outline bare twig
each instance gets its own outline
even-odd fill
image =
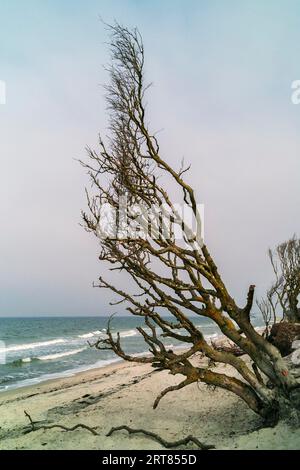
[[[24,412],[25,416],[29,419],[32,430],[33,431],[35,431],[36,427],[35,429],[35,425],[38,423],[36,422],[34,422],[29,414],[30,413],[25,412],[27,411],[25,409]]]
[[[208,450],[216,447],[212,445],[207,445],[202,443],[198,439],[191,435],[190,435],[185,438],[175,441],[167,441],[157,434],[143,429],[134,429],[129,427],[125,425],[121,425],[123,426],[113,427],[107,435],[107,437],[111,436],[114,432],[122,430],[126,430],[130,434],[135,434],[140,433],[145,435],[157,441],[166,448],[171,448],[189,444],[191,442],[195,444],[199,448],[202,450]]]
[[[99,436],[100,434],[93,428],[81,423],[77,424],[74,426],[69,428],[63,425],[56,424],[50,425],[42,425],[37,422],[33,421],[29,413],[24,410],[24,412],[25,416],[29,419],[31,427],[31,430],[28,432],[31,432],[43,429],[43,430],[47,430],[57,428],[61,429],[68,432],[70,431],[74,431],[81,428],[84,429],[88,430],[90,432],[94,435]]]
[[[276,323],[276,310],[278,306],[282,309],[283,319],[290,322],[299,322],[300,318],[300,310],[298,306],[300,291],[300,239],[294,235],[291,239],[278,245],[274,250],[269,249],[269,257],[275,276],[275,281],[267,293],[267,299],[266,301],[269,305],[269,309],[272,310],[274,319],[273,323]]]
[[[161,392],[155,400],[154,405],[153,403],[153,408],[156,409],[159,404],[159,403],[164,396],[168,393],[174,391],[178,390],[193,382],[189,379],[186,379],[177,385],[168,387]]]
[[[111,436],[115,432],[121,430],[126,430],[130,434],[142,433],[148,436],[157,441],[161,444],[166,448],[170,448],[177,447],[181,445],[185,445],[191,442],[193,443],[202,450],[208,450],[214,448],[214,446],[204,444],[194,437],[190,435],[183,439],[172,442],[167,441],[158,435],[149,431],[141,429],[133,429],[125,425],[121,426],[113,427],[107,435],[107,437]],[[56,424],[50,425],[43,425],[33,420],[31,416],[28,412],[24,410],[24,413],[30,422],[31,428],[28,432],[33,432],[39,430],[48,430],[52,429],[57,428],[61,429],[66,432],[71,432],[81,428],[87,430],[97,437],[101,435],[93,428],[84,424],[80,423],[72,427],[67,427],[63,425]]]

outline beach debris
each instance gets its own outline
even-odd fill
[[[129,427],[125,425],[121,425],[123,426],[113,427],[106,435],[106,437],[110,437],[113,433],[117,431],[126,430],[130,434],[134,434],[141,433],[157,441],[166,448],[171,448],[189,444],[190,443],[194,443],[199,449],[203,450],[207,450],[215,448],[215,446],[205,444],[201,442],[196,438],[194,436],[190,435],[185,438],[175,441],[168,441],[163,438],[157,434],[146,430],[140,429],[134,429]],[[82,423],[78,423],[72,427],[68,427],[63,425],[57,424],[53,424],[45,425],[40,422],[34,421],[29,413],[24,409],[24,414],[28,419],[30,423],[30,428],[25,430],[25,433],[28,433],[40,430],[48,430],[56,428],[60,429],[66,432],[70,432],[74,431],[78,429],[84,429],[90,432],[96,436],[100,436],[95,427],[91,427]]]
[[[131,428],[126,425],[120,425],[122,426],[113,427],[106,436],[109,437],[115,432],[123,430],[127,431],[130,434],[142,434],[155,440],[159,443],[166,448],[171,448],[189,444],[190,443],[194,443],[199,449],[204,450],[208,450],[216,448],[214,445],[208,445],[201,442],[195,437],[191,435],[179,440],[175,441],[168,441],[163,438],[157,434],[153,432],[142,429],[137,429]]]
[[[67,427],[63,425],[58,424],[46,425],[42,424],[39,422],[34,421],[28,412],[24,410],[25,415],[29,420],[31,428],[28,430],[26,429],[25,433],[33,432],[39,430],[47,430],[57,428],[61,429],[68,432],[70,431],[74,431],[81,428],[87,430],[96,436],[97,436],[101,435],[93,428],[84,424],[80,423],[72,427]]]

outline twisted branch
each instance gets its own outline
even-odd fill
[[[180,446],[189,444],[190,442],[195,444],[199,449],[203,450],[207,450],[215,448],[215,446],[211,445],[204,444],[194,437],[195,436],[190,435],[185,438],[175,441],[168,441],[163,438],[157,434],[143,429],[134,429],[129,427],[125,425],[120,426],[112,428],[107,435],[107,437],[111,436],[115,432],[122,430],[126,430],[130,434],[135,434],[140,433],[145,435],[155,440],[160,443],[163,447],[168,448],[172,448]]]

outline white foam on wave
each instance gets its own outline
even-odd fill
[[[120,332],[120,337],[124,338],[129,337],[135,336],[139,333],[135,330],[127,330],[129,331]]]
[[[79,335],[78,334],[78,338],[85,339],[91,338],[95,336],[103,335],[103,334],[100,330],[96,330],[96,331],[89,332],[85,334]]]
[[[41,347],[64,343],[67,341],[63,339],[54,339],[56,340],[52,340],[41,342],[32,343],[9,346],[5,348],[0,348],[0,353],[11,352],[26,350],[33,349]]]
[[[82,349],[72,350],[65,352],[48,355],[41,356],[37,357],[37,359],[42,361],[53,360],[60,358],[78,354],[79,353],[85,350],[85,348],[80,348]]]
[[[90,370],[104,367],[116,363],[123,361],[119,358],[112,358],[110,359],[97,361],[96,363],[90,365],[86,365],[75,367],[77,368],[66,370],[68,371],[53,373],[45,374],[41,376],[30,379],[25,379],[10,385],[7,385],[3,387],[0,386],[0,391],[13,389],[17,389],[21,387],[28,386],[44,382],[50,380],[61,378],[74,376],[78,373],[84,372]]]
[[[116,338],[119,332],[121,338],[126,338],[135,336],[138,334],[137,330],[131,329],[132,330],[127,330],[113,333],[113,337]],[[99,334],[103,337],[107,337],[107,335],[106,330],[102,330],[106,332],[93,332],[93,334],[89,333],[85,335],[80,336],[80,337],[89,338],[93,336],[97,333],[98,336]]]
[[[195,325],[198,330],[206,329],[210,329],[215,327],[215,325],[213,324],[207,324],[201,325],[202,324],[198,325]]]

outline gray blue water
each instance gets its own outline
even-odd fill
[[[107,323],[107,317],[49,317],[47,318],[0,318],[0,391],[41,382],[48,379],[71,375],[77,372],[103,366],[118,360],[112,351],[100,351],[90,347],[88,342],[95,342],[99,336],[105,338],[105,330]],[[139,333],[135,329],[141,322],[139,318],[127,316],[113,318],[112,327],[113,332],[120,332],[124,349],[130,353],[142,353],[148,349]],[[196,321],[205,335],[211,336],[219,333],[216,326],[208,319],[197,317]],[[173,340],[167,339],[165,344],[176,346],[181,344]]]

